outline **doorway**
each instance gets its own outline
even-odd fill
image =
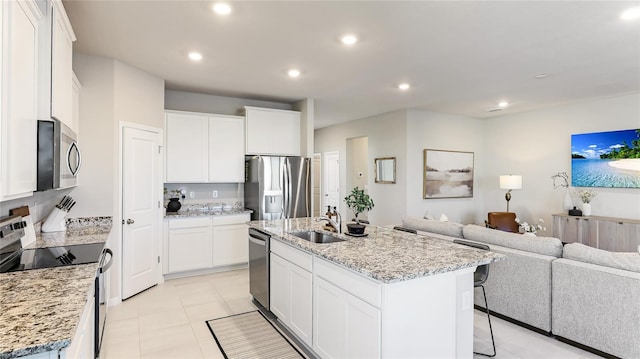
[[[162,212],[162,206],[160,201],[161,179],[161,160],[160,147],[162,130],[134,124],[121,124],[121,181],[122,235],[121,248],[122,267],[121,296],[123,300],[158,284],[160,274],[159,255],[160,241],[162,237],[160,233],[160,220]]]
[[[353,188],[358,187],[368,193],[369,173],[368,146],[368,137],[359,137],[347,139],[346,152],[346,177],[347,183],[346,194],[350,193]],[[359,215],[359,219],[364,220],[368,220],[367,211]],[[355,218],[354,213],[347,213],[348,218]]]

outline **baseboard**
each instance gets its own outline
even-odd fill
[[[613,359],[620,359],[619,357],[603,352],[599,350],[583,344],[573,341],[544,330],[514,319],[499,313],[490,310],[490,315],[517,325],[538,333],[555,339],[566,344],[570,345],[589,352],[604,358]],[[486,313],[486,309],[477,305],[474,305],[475,309]]]
[[[248,263],[242,263],[242,264],[223,266],[211,268],[196,270],[182,272],[172,273],[163,274],[164,280],[167,280],[183,278],[202,275],[210,274],[229,271],[248,268]]]

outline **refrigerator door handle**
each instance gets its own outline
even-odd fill
[[[295,213],[293,213],[292,209],[293,205],[292,200],[292,180],[291,165],[288,159],[287,160],[287,198],[287,203],[288,207],[287,212],[287,218],[293,218],[295,217]]]

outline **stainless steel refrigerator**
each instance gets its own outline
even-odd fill
[[[311,176],[310,159],[302,157],[255,156],[245,158],[245,176],[244,197],[245,207],[252,210],[251,220],[262,220],[307,217],[311,217]]]

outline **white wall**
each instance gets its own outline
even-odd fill
[[[251,106],[289,110],[293,109],[291,104],[290,104],[230,97],[218,96],[179,91],[165,90],[165,109],[169,110],[186,111],[231,115],[238,115],[245,106]]]
[[[428,212],[438,219],[443,213],[452,221],[463,223],[475,223],[482,222],[484,216],[479,213],[483,211],[484,192],[483,194],[485,156],[483,148],[485,143],[483,126],[485,121],[472,118],[426,111],[409,110],[406,131],[407,170],[406,175],[407,179],[406,208],[407,215],[422,217]],[[423,149],[474,152],[474,192],[472,198],[423,199]]]
[[[120,139],[119,130],[121,121],[139,124],[164,129],[164,81],[154,76],[114,59],[74,53],[74,70],[81,84],[79,125],[80,141],[83,153],[83,167],[79,174],[79,184],[73,194],[77,204],[72,217],[113,216],[113,227],[107,245],[114,253],[114,264],[110,272],[110,298],[120,298],[121,288],[121,250],[120,201],[119,194],[120,176],[119,159]]]
[[[368,214],[368,218],[374,225],[384,225],[398,223],[406,212],[406,188],[407,184],[406,167],[407,160],[406,153],[407,111],[403,110],[379,115],[319,129],[315,131],[315,153],[338,151],[340,160],[340,206],[339,211],[347,214],[347,209],[342,199],[352,189],[347,187],[347,139],[361,137],[368,137],[368,163],[372,165],[375,157],[396,157],[397,174],[396,184],[374,184],[373,165],[369,166],[368,181],[368,192],[375,204],[374,209]]]
[[[551,234],[551,214],[561,212],[564,195],[564,191],[560,189],[554,190],[550,176],[563,171],[571,174],[570,144],[571,134],[640,128],[640,93],[625,96],[586,102],[507,116],[487,120],[484,128],[486,148],[484,155],[486,159],[485,174],[482,179],[486,197],[484,211],[505,210],[504,190],[498,189],[498,176],[502,174],[519,174],[523,176],[523,189],[513,191],[510,209],[524,219],[531,222],[541,218],[547,223],[547,234]],[[599,194],[592,202],[592,215],[640,219],[640,189],[594,188]],[[579,207],[580,201],[574,197],[574,203]]]

